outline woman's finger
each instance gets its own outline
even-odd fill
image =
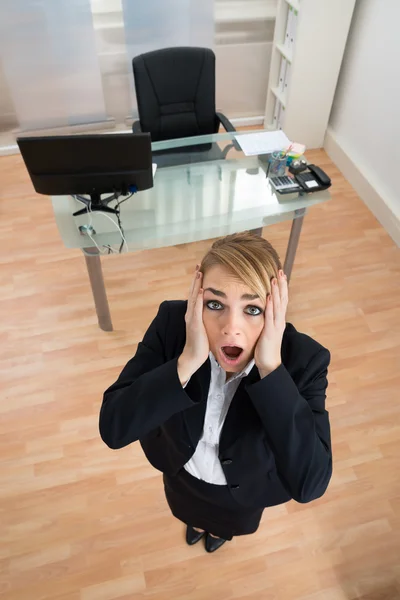
[[[198,265],[196,265],[196,269],[192,280],[190,288],[188,297],[189,299],[192,297],[194,288],[195,287],[197,272],[198,274]]]
[[[288,303],[288,288],[287,279],[285,275],[284,275],[282,270],[282,276],[279,276],[278,283],[279,281],[279,289],[280,293],[281,303],[285,309]]]
[[[267,300],[265,312],[265,321],[264,326],[267,332],[270,331],[273,326],[274,322],[274,314],[273,301],[272,294],[267,295]]]
[[[201,289],[203,273],[199,272],[196,275],[193,292],[192,295],[190,302],[192,313],[191,312],[192,316],[195,309],[198,298],[200,287]]]
[[[199,288],[200,288],[201,282],[202,273],[198,270],[195,274],[193,282],[193,287],[191,293],[190,300],[193,305],[196,301],[197,297]]]
[[[203,316],[203,294],[201,285],[202,283],[202,274],[203,276],[202,272],[198,281],[197,295],[196,300],[194,306],[194,317],[196,321],[199,326],[202,322]]]
[[[199,285],[198,273],[197,268],[192,281],[192,282],[188,297],[186,317],[189,321],[192,317],[195,304],[198,293]]]
[[[274,278],[271,285],[272,289],[273,310],[274,318],[275,319],[276,319],[280,312],[281,304],[280,294],[278,282],[277,282],[276,278]]]

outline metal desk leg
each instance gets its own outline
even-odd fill
[[[284,263],[284,273],[286,274],[288,283],[289,283],[292,271],[297,249],[301,231],[304,218],[306,212],[306,208],[304,208],[295,210],[295,217],[292,222],[292,225],[289,239]]]
[[[88,273],[91,285],[99,326],[103,331],[113,331],[113,327],[108,302],[103,276],[101,261],[97,248],[83,248]]]

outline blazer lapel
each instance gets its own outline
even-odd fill
[[[207,402],[211,378],[211,365],[209,357],[198,370],[194,373],[186,387],[188,395],[195,400],[196,404],[189,409],[183,412],[183,418],[186,424],[189,436],[194,447],[196,447],[203,431],[205,415],[207,406]]]
[[[245,426],[249,424],[254,417],[255,410],[246,391],[246,386],[259,380],[260,378],[258,370],[255,365],[248,375],[242,379],[231,402],[221,433],[219,446],[222,453],[235,442],[241,431]]]

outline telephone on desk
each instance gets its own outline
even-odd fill
[[[296,169],[289,168],[289,170],[295,177],[284,176],[278,177],[271,177],[270,182],[277,192],[281,194],[302,193],[310,193],[328,189],[331,185],[331,181],[327,174],[320,168],[312,164],[308,165],[304,164]]]
[[[317,165],[309,164],[306,169],[300,173],[294,175],[295,180],[305,192],[309,193],[323,190],[328,189],[331,185],[331,180],[327,174],[320,168]]]

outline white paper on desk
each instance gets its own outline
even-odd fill
[[[157,165],[156,163],[152,163],[152,170],[153,180],[155,175],[157,169]]]
[[[243,151],[246,156],[250,156],[262,154],[266,154],[286,149],[292,144],[282,130],[278,131],[255,133],[240,135],[235,136]]]

